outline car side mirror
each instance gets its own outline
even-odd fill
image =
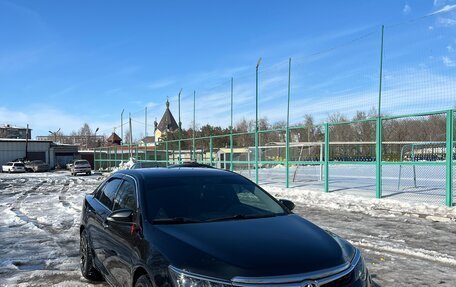
[[[295,208],[295,204],[292,201],[284,199],[280,199],[279,202],[281,202],[287,209],[291,211]]]
[[[106,219],[107,221],[117,223],[131,223],[133,220],[133,216],[134,212],[130,209],[120,209],[112,212]]]

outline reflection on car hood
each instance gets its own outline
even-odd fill
[[[230,279],[236,276],[256,277],[265,276],[273,276],[305,273],[342,265],[350,260],[355,250],[348,244],[343,244],[343,240],[329,234],[315,225],[296,215],[287,215],[267,218],[204,223],[196,223],[172,225],[156,225],[151,227],[152,237],[156,246],[173,266],[192,272],[222,279]]]

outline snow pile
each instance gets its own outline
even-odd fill
[[[358,212],[376,217],[384,217],[407,216],[425,218],[432,221],[447,222],[456,222],[456,207],[448,207],[441,205],[437,205],[414,202],[407,202],[391,199],[378,199],[344,193],[325,193],[320,191],[308,190],[304,190],[300,188],[292,188],[288,189],[274,186],[264,186],[266,190],[277,198],[287,198],[304,205],[311,206],[321,207],[326,209],[343,210],[354,212]]]
[[[115,167],[112,171],[113,174],[115,172],[121,170],[131,169],[132,166],[136,163],[136,159],[132,157],[128,160],[130,161],[125,162],[121,161],[118,167]]]

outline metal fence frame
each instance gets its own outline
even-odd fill
[[[376,118],[364,120],[332,123],[325,123],[317,126],[324,128],[324,152],[318,161],[296,160],[290,160],[290,131],[294,129],[307,128],[303,126],[269,130],[261,130],[257,132],[232,133],[212,136],[187,138],[178,140],[161,141],[157,148],[150,152],[147,148],[136,145],[131,146],[109,147],[94,149],[94,155],[95,169],[99,169],[104,166],[111,169],[123,161],[128,161],[130,155],[137,159],[156,163],[164,167],[190,160],[196,160],[201,163],[216,166],[222,164],[225,168],[229,163],[229,170],[236,171],[233,165],[240,164],[252,166],[255,171],[255,182],[258,183],[259,179],[258,171],[260,165],[270,164],[274,165],[281,164],[285,166],[285,171],[283,183],[285,187],[290,188],[290,166],[295,165],[318,165],[323,166],[323,192],[330,192],[330,180],[329,171],[331,166],[342,165],[363,165],[370,166],[375,165],[376,174],[375,179],[376,191],[375,195],[377,199],[383,197],[382,180],[382,167],[387,166],[438,166],[445,167],[446,176],[445,180],[446,194],[445,203],[448,207],[453,206],[453,177],[454,155],[454,110],[441,111],[395,116],[381,116]],[[437,114],[446,114],[446,134],[445,149],[445,161],[404,161],[401,157],[400,161],[386,161],[382,159],[382,147],[385,143],[382,139],[383,121],[412,117],[436,115]],[[375,150],[375,160],[369,161],[338,161],[330,159],[331,149],[330,135],[331,127],[339,125],[353,124],[363,122],[375,122],[376,129]],[[264,160],[259,157],[245,160],[234,160],[233,152],[235,148],[233,138],[237,136],[247,135],[254,136],[272,132],[281,132],[286,134],[285,141],[285,147],[286,155],[284,159]],[[220,147],[214,147],[213,141],[218,138],[228,138],[230,143],[230,156],[220,160],[215,157],[213,152]],[[184,151],[180,149],[183,141],[195,142],[201,140],[209,140],[209,156],[202,150],[196,150],[196,146],[192,143],[192,149]],[[255,146],[251,147],[256,155],[260,154],[260,149],[257,140]],[[170,145],[177,145],[179,149],[169,149]],[[190,154],[188,158],[183,158],[181,154]],[[118,150],[122,151],[119,156]]]

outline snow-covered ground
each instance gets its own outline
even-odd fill
[[[410,202],[436,204],[445,205],[446,195],[446,180],[445,165],[440,165],[436,166],[428,165],[413,166],[385,165],[382,168],[382,183],[383,197]],[[331,164],[329,167],[329,189],[331,192],[344,193],[355,193],[361,196],[369,198],[375,198],[376,186],[376,169],[375,162],[366,162],[362,164]],[[323,191],[323,187],[324,183],[322,179],[323,171],[321,165],[303,165],[299,166],[291,166],[289,170],[289,178],[290,186],[308,190]],[[260,185],[285,186],[286,174],[285,167],[281,165],[276,165],[258,169],[259,181]],[[238,172],[253,180],[255,179],[255,169],[247,169],[248,165],[241,166],[237,165]],[[456,202],[456,187],[453,197]],[[455,177],[453,179],[456,184]]]
[[[270,185],[264,185],[269,192],[279,198],[289,198],[297,204],[296,212],[325,228],[334,232],[349,240],[363,251],[369,268],[377,283],[382,286],[456,286],[456,207],[448,208],[442,205],[412,203],[396,200],[392,197],[380,200],[366,197],[356,193],[326,193],[301,187],[287,189]],[[79,245],[78,226],[80,218],[81,205],[84,194],[93,190],[104,177],[97,175],[72,177],[66,172],[32,174],[0,174],[0,286],[108,286],[102,282],[93,285],[82,278],[78,266],[78,253]]]

